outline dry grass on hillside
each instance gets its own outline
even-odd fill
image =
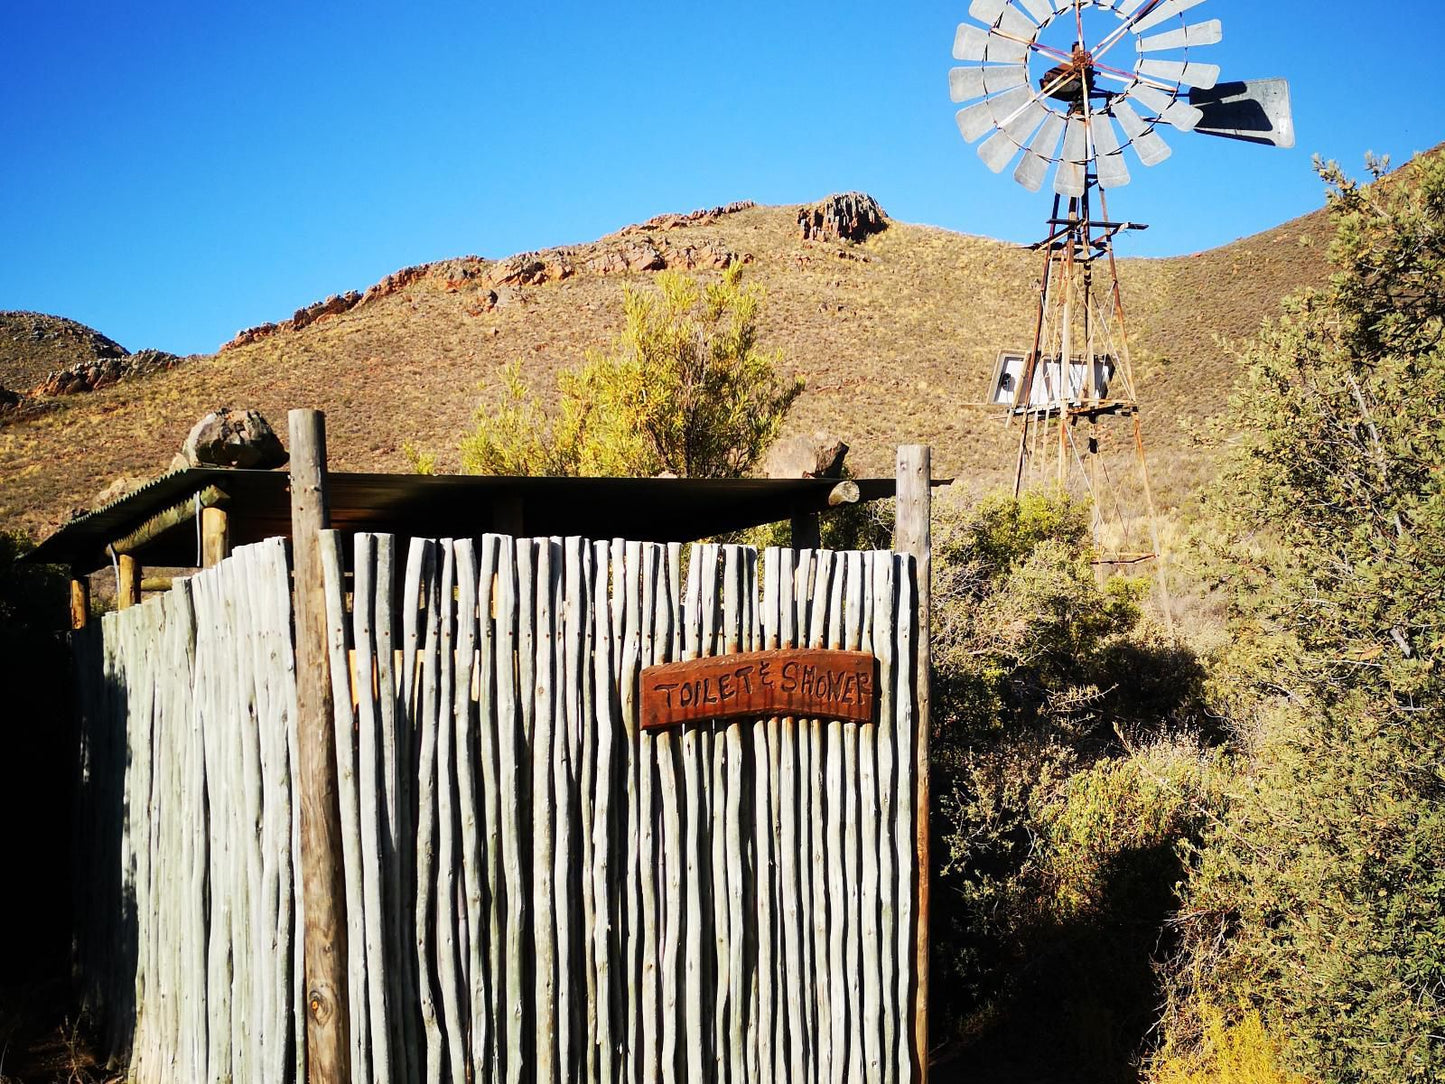
[[[326,410],[332,464],[342,470],[405,470],[404,443],[438,452],[441,471],[455,468],[457,438],[504,363],[521,358],[527,381],[546,395],[559,371],[609,342],[621,325],[621,288],[647,286],[647,273],[601,276],[583,271],[561,281],[511,289],[488,311],[476,285],[431,275],[346,312],[140,380],[45,404],[49,408],[0,424],[0,523],[42,534],[118,476],[162,472],[196,418],[221,404],[258,408],[280,429],[290,408],[306,405]],[[745,278],[765,286],[764,346],[783,350],[786,366],[806,377],[808,387],[788,423],[791,431],[829,430],[853,445],[852,464],[859,473],[891,473],[894,445],[919,440],[935,447],[935,471],[983,488],[1010,476],[1014,436],[998,413],[979,409],[998,350],[1027,344],[1039,255],[1002,243],[899,222],[859,246],[804,242],[798,239],[794,208],[756,208],[667,231],[668,244],[727,249],[752,258]],[[1155,473],[1168,504],[1190,490],[1204,470],[1183,425],[1220,410],[1234,371],[1223,341],[1246,339],[1282,297],[1323,276],[1323,215],[1319,214],[1218,250],[1180,259],[1123,261],[1121,272]]]

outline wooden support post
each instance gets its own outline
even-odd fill
[[[312,1084],[338,1084],[351,1078],[348,1029],[347,938],[334,722],[319,532],[328,526],[324,416],[315,410],[293,410],[289,412],[290,447],[301,855],[304,918],[303,951],[307,1011],[307,1080]]]
[[[209,568],[218,564],[230,554],[229,517],[225,508],[217,506],[209,506],[201,509],[201,520],[203,567]]]
[[[117,561],[119,579],[117,597],[118,608],[123,610],[137,604],[141,599],[142,567],[137,559],[129,554],[119,554]]]
[[[915,1041],[918,1056],[920,1084],[927,1083],[929,1050],[930,900],[931,855],[929,818],[931,797],[929,750],[931,729],[931,655],[930,636],[931,614],[931,448],[922,444],[899,447],[897,462],[897,509],[894,550],[915,557],[918,599],[916,748],[917,816],[917,926],[916,959],[917,988],[914,1009]]]
[[[821,548],[821,537],[820,518],[818,512],[802,511],[794,511],[791,518],[792,549],[796,550]]]
[[[70,597],[71,625],[72,629],[77,630],[84,628],[88,624],[90,608],[90,585],[88,577],[73,575],[70,584]]]
[[[524,524],[524,514],[522,497],[515,495],[498,497],[493,506],[493,528],[497,533],[523,538]]]

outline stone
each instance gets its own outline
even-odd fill
[[[797,219],[803,240],[859,242],[886,229],[889,224],[884,211],[874,198],[864,193],[851,192],[831,196],[816,204],[799,211]]]
[[[118,501],[147,484],[147,479],[135,476],[122,476],[115,479],[104,489],[97,494],[92,503],[92,508],[96,510],[106,507]]]
[[[770,448],[764,460],[763,476],[774,479],[807,478],[841,478],[845,459],[849,446],[844,442],[822,433],[811,436],[797,436],[779,439]]]
[[[190,431],[181,452],[189,466],[268,470],[284,465],[289,458],[273,430],[258,411],[223,408],[206,415]]]

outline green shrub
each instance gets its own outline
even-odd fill
[[[1208,831],[1179,919],[1186,947],[1176,967],[1167,1034],[1172,1048],[1186,1050],[1206,1033],[1200,1006],[1229,1005],[1259,1012],[1283,1045],[1286,1065],[1322,1082],[1434,1081],[1445,1077],[1445,583],[1445,266],[1445,159],[1435,155],[1365,189],[1323,166],[1339,226],[1330,287],[1297,300],[1250,352],[1230,423],[1241,435],[1210,501],[1220,531],[1214,569],[1230,600],[1233,641],[1214,667],[1215,699],[1247,754],[1226,810]]]
[[[935,1000],[942,1028],[968,1047],[967,1057],[1022,1058],[1042,1075],[1066,1070],[1080,1081],[1125,1080],[1155,1015],[1158,998],[1154,957],[1183,872],[1180,845],[1197,831],[1205,759],[1194,742],[1157,739],[1189,721],[1203,674],[1194,658],[1165,638],[1143,612],[1144,583],[1119,576],[1100,583],[1093,569],[1088,507],[1060,494],[1026,493],[1021,501],[998,495],[971,505],[948,493],[934,505],[935,851],[942,864],[934,892]]]
[[[733,264],[718,282],[706,286],[674,272],[658,274],[656,291],[624,291],[625,328],[610,352],[590,353],[582,366],[559,376],[560,408],[552,418],[524,386],[517,365],[504,371],[501,403],[477,410],[475,429],[460,442],[462,464],[467,473],[514,475],[655,476],[665,473],[692,478],[742,477],[750,473],[779,432],[784,417],[804,387],[801,380],[783,378],[778,371],[781,357],[758,349],[757,329],[763,294],[759,288],[741,284],[742,264]]]

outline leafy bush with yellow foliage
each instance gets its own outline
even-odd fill
[[[1250,1010],[1231,1023],[1220,1010],[1207,1010],[1203,1024],[1203,1035],[1196,1049],[1184,1055],[1165,1054],[1158,1059],[1150,1078],[1151,1084],[1311,1084],[1308,1078],[1281,1067],[1282,1049],[1278,1039],[1268,1031],[1259,1013]]]
[[[742,264],[733,264],[718,281],[706,285],[670,271],[657,275],[657,289],[624,291],[625,329],[609,351],[589,353],[583,366],[559,376],[560,408],[550,417],[524,385],[515,366],[503,373],[503,398],[497,406],[478,408],[475,428],[461,443],[462,468],[470,473],[511,475],[743,477],[752,471],[778,433],[784,417],[804,386],[801,380],[780,376],[781,355],[761,351],[756,340],[762,290],[742,283]]]

